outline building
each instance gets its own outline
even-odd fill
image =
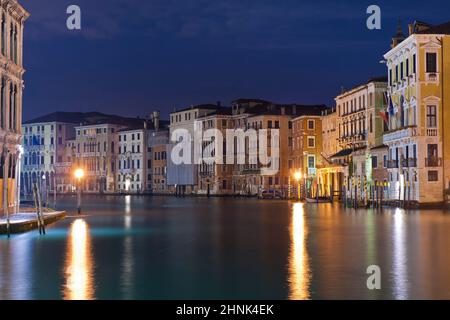
[[[233,193],[232,187],[233,173],[233,169],[234,165],[228,164],[224,160],[221,164],[211,160],[211,163],[201,163],[198,170],[199,174],[198,179],[197,194],[208,195],[229,195]],[[226,143],[226,130],[232,126],[232,108],[224,108],[199,118],[202,123],[203,130],[209,130],[214,129],[219,131],[224,138],[223,144],[226,145]],[[204,142],[202,147],[205,147],[213,141],[209,142]],[[223,153],[227,150],[225,145],[225,148],[222,147]],[[216,149],[219,147],[215,145]]]
[[[388,170],[389,174],[389,199],[413,203],[421,205],[442,203],[446,199],[450,185],[450,138],[450,127],[445,125],[450,118],[450,22],[434,26],[421,22],[416,22],[409,25],[409,37],[394,37],[391,48],[384,56],[388,69],[389,82],[388,86],[389,100],[389,132],[384,135],[383,141],[389,148]],[[402,34],[400,29],[398,34]]]
[[[387,173],[386,168],[382,167],[383,161],[378,166],[379,160],[383,159],[383,151],[387,150],[383,145],[382,138],[387,127],[381,114],[386,109],[386,99],[387,77],[373,78],[364,83],[342,93],[335,98],[338,118],[337,122],[338,126],[338,147],[340,151],[331,157],[332,161],[343,165],[342,172],[344,175],[345,192],[348,198],[354,199],[359,203],[365,203],[370,200],[371,190],[380,181],[374,181],[373,176],[373,167],[377,172],[377,177],[382,177]]]
[[[322,153],[323,157],[327,159],[338,152],[340,150],[337,143],[339,137],[338,132],[337,121],[338,117],[335,108],[331,108],[322,112],[321,118],[322,122]]]
[[[54,113],[25,122],[22,127],[24,152],[22,166],[22,185],[22,193],[27,196],[32,195],[33,182],[37,182],[41,190],[55,191],[55,185],[58,186],[56,191],[61,192],[63,183],[60,179],[64,179],[64,171],[60,171],[66,161],[64,159],[66,155],[66,144],[67,140],[73,139],[75,134],[75,124],[71,113]]]
[[[169,135],[168,122],[158,121],[152,129],[147,131],[148,141],[148,161],[147,165],[149,169],[148,172],[148,182],[149,190],[154,194],[170,194],[174,192],[174,187],[168,185],[167,180],[168,168],[168,159],[169,155],[168,151],[169,145]]]
[[[118,131],[118,155],[117,161],[118,165],[117,180],[117,191],[124,193],[143,193],[147,192],[147,183],[146,179],[147,175],[147,131],[143,124],[143,128],[123,129]]]
[[[1,76],[0,83],[0,153],[0,198],[3,214],[7,214],[18,207],[19,201],[20,179],[17,179],[20,175],[22,147],[21,148],[22,136],[22,99],[24,83],[23,78],[25,71],[23,67],[23,37],[24,23],[30,15],[16,0],[0,0],[0,24],[2,32],[0,32],[0,72]]]
[[[170,115],[169,133],[170,143],[167,154],[171,154],[173,147],[185,138],[190,140],[186,142],[191,143],[190,163],[175,164],[169,156],[168,160],[167,179],[166,183],[176,189],[176,193],[181,194],[189,194],[197,192],[198,178],[198,164],[195,163],[194,148],[194,134],[196,122],[200,118],[223,108],[219,103],[217,104],[206,104],[193,106],[177,111],[172,112]]]

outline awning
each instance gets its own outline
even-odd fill
[[[337,158],[347,157],[347,156],[351,155],[351,153],[355,150],[351,149],[344,149],[335,154],[330,157],[330,159]]]

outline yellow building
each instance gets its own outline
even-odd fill
[[[406,201],[419,204],[437,204],[443,202],[450,185],[450,126],[444,124],[450,120],[450,22],[434,26],[418,22],[409,25],[409,36],[401,42],[401,36],[393,39],[392,49],[384,55],[387,64],[389,77],[388,91],[390,99],[388,110],[390,115],[389,122],[389,132],[384,135],[384,143],[389,146],[388,168],[389,172],[389,196],[391,200]]]

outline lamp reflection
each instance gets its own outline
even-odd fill
[[[289,282],[290,288],[289,299],[294,300],[305,300],[310,298],[310,294],[309,290],[311,277],[310,273],[309,258],[307,250],[306,243],[308,232],[307,226],[305,222],[305,212],[303,203],[295,203],[293,206],[293,213],[291,223],[291,249],[289,261]]]
[[[393,216],[392,241],[393,239],[393,255],[392,259],[393,263],[392,269],[393,285],[393,290],[394,298],[398,300],[404,300],[408,298],[408,287],[407,264],[406,242],[405,221],[406,217],[404,212],[400,209],[397,208]]]
[[[66,284],[64,288],[64,299],[69,300],[89,300],[94,299],[93,270],[93,260],[92,258],[89,228],[85,221],[81,219],[78,219],[71,225],[68,242],[68,247],[65,268],[65,272]]]

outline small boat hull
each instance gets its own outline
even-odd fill
[[[331,199],[327,197],[321,197],[317,198],[306,198],[306,202],[309,203],[330,203],[331,201]]]

